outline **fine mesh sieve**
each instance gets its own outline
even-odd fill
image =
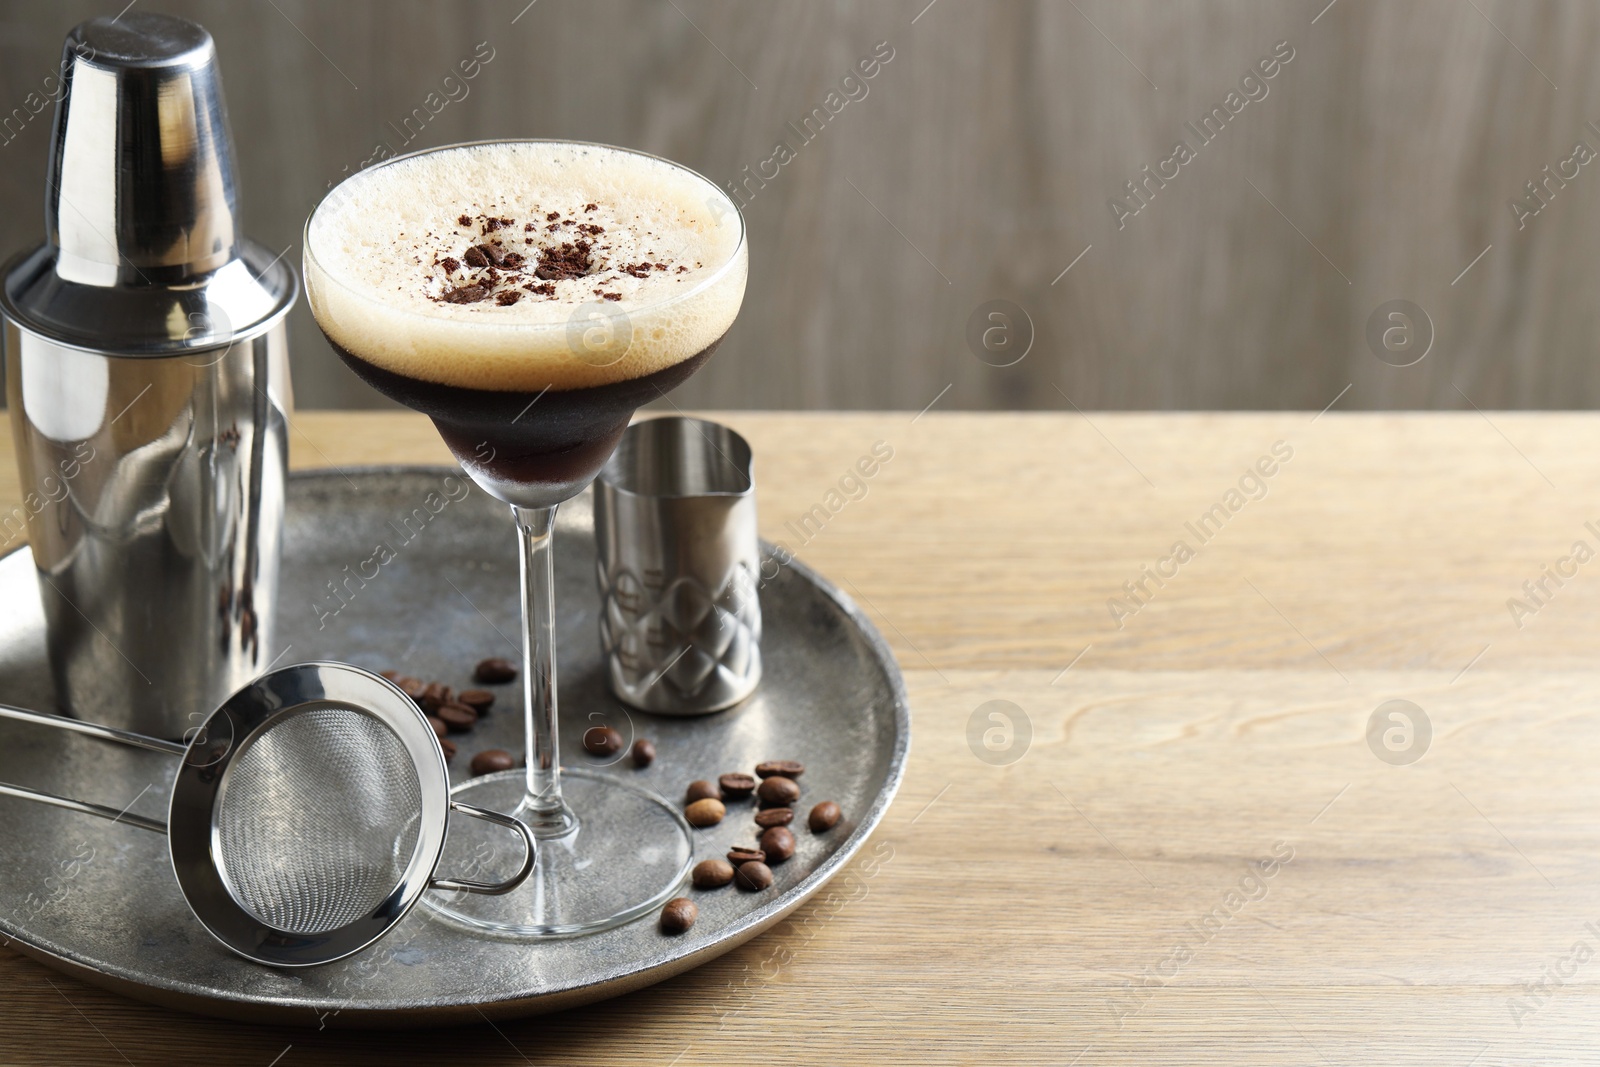
[[[322,663],[279,668],[239,691],[211,715],[185,746],[74,720],[0,705],[0,715],[184,757],[171,796],[167,823],[21,787],[0,784],[0,792],[167,833],[176,878],[197,919],[229,948],[254,961],[277,966],[304,966],[337,960],[372,943],[400,920],[428,887],[502,894],[521,884],[533,867],[536,845],[526,826],[511,817],[450,800],[442,750],[430,724],[409,697],[377,675],[347,665]],[[525,851],[520,870],[504,882],[488,883],[434,877],[451,811],[489,821],[519,834]]]
[[[225,879],[241,905],[266,924],[292,933],[313,934],[344,926],[376,908],[396,885],[416,847],[422,803],[420,779],[402,742],[379,721],[361,712],[326,708],[296,713],[264,731],[235,758],[217,805],[216,838]]]

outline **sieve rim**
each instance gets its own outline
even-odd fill
[[[406,916],[427,888],[442,854],[449,808],[449,780],[441,745],[418,705],[385,678],[349,664],[316,661],[290,665],[271,671],[240,689],[207,718],[178,771],[169,806],[169,849],[174,873],[187,902],[204,927],[226,947],[254,961],[278,967],[312,966],[340,959],[366,947]],[[360,917],[324,933],[305,934],[279,929],[255,916],[236,896],[225,873],[217,824],[231,764],[268,730],[292,715],[329,708],[366,714],[390,730],[403,745],[416,772],[421,799],[415,848],[394,889]],[[215,745],[203,744],[207,737],[238,739],[219,757]]]

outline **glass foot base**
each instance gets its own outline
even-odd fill
[[[627,923],[659,908],[683,886],[693,853],[690,829],[678,810],[654,793],[615,777],[580,768],[561,770],[561,793],[576,818],[576,827],[554,836],[539,828],[539,852],[535,869],[524,884],[504,896],[433,892],[424,896],[424,906],[441,920],[480,934],[511,939],[561,937],[596,932]],[[475,819],[451,818],[440,875],[491,880],[517,863],[520,848],[506,831]],[[454,799],[524,818],[535,828],[539,823],[526,808],[527,778],[519,769],[474,779],[452,790]]]

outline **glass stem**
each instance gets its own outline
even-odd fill
[[[527,795],[522,816],[538,836],[557,836],[571,831],[577,822],[562,798],[560,783],[554,596],[553,535],[556,507],[526,508],[512,506],[521,545],[521,558]]]

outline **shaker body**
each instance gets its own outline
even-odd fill
[[[221,346],[159,357],[106,354],[56,343],[8,317],[4,322],[3,350],[26,529],[37,569],[52,673],[62,710],[99,723],[168,739],[184,738],[216,706],[271,664],[287,462],[288,369],[285,325],[281,313],[259,330]],[[15,511],[0,536],[14,541]]]

